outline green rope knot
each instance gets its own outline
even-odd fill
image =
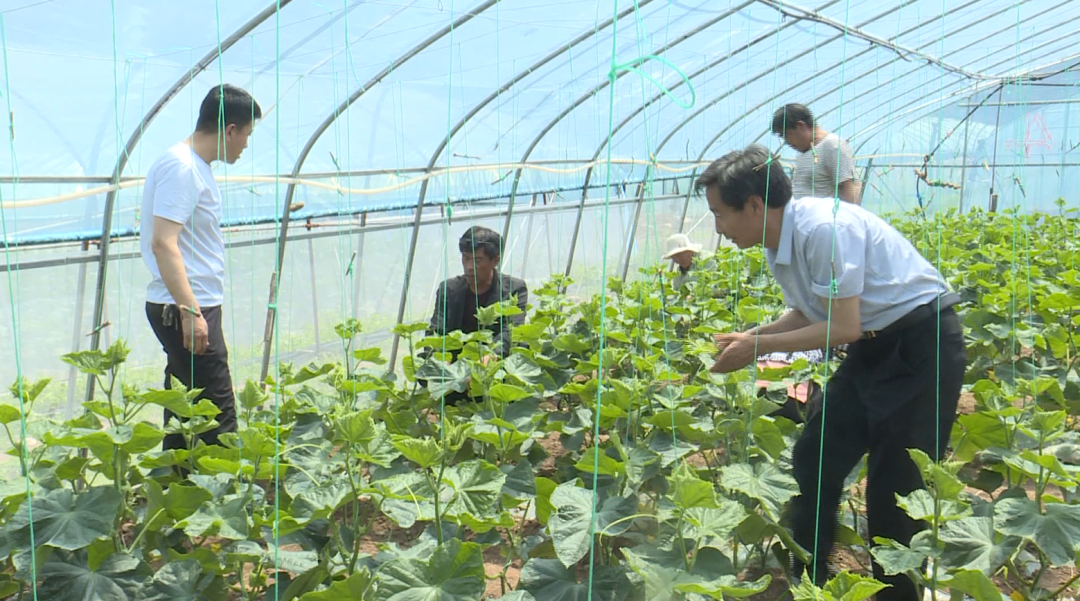
[[[668,60],[659,56],[650,54],[638,57],[628,62],[620,64],[613,62],[612,68],[608,75],[609,80],[613,85],[620,71],[629,71],[637,74],[644,79],[652,83],[677,104],[680,108],[689,109],[696,103],[696,93],[692,84],[684,72]],[[637,66],[649,60],[656,60],[670,67],[679,75],[690,91],[690,101],[687,103],[678,98],[665,86],[650,75],[640,70]]]
[[[830,283],[830,293],[831,297],[835,298],[838,293],[838,285],[837,281],[834,276]]]

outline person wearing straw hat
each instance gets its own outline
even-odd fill
[[[899,507],[896,498],[924,488],[922,474],[907,450],[916,447],[935,461],[942,459],[948,444],[967,363],[964,332],[953,306],[960,300],[937,271],[906,238],[881,218],[855,204],[824,198],[792,199],[791,184],[780,163],[763,146],[755,144],[714,161],[695,182],[695,189],[705,194],[718,233],[743,249],[762,244],[770,271],[781,288],[789,310],[777,320],[743,332],[720,334],[715,339],[721,350],[711,372],[726,373],[744,369],[762,353],[812,350],[849,342],[848,355],[825,385],[823,410],[809,419],[792,451],[792,472],[801,492],[789,506],[794,541],[811,553],[809,565],[795,564],[795,576],[811,578],[819,587],[829,578],[828,560],[837,531],[838,508],[846,478],[867,452],[867,513],[870,535],[909,545],[914,535],[925,527]],[[889,586],[876,594],[878,601],[916,601],[921,598],[914,582],[905,575],[887,576],[875,561],[873,577]]]
[[[673,263],[676,274],[671,282],[674,290],[679,291],[690,281],[692,269],[715,269],[715,263],[711,260],[703,265],[695,265],[696,256],[701,250],[703,246],[691,242],[688,236],[682,233],[675,233],[666,239],[666,251],[662,258],[666,260],[670,259]]]

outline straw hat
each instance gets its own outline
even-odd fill
[[[670,236],[666,241],[666,252],[663,256],[663,259],[669,259],[680,252],[691,251],[695,253],[700,252],[702,245],[692,243],[686,234],[677,233]]]

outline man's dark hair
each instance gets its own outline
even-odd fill
[[[763,145],[753,144],[743,150],[732,151],[710,164],[695,182],[695,189],[699,195],[711,187],[717,187],[722,203],[741,211],[752,194],[763,198],[768,208],[783,208],[789,201],[792,194],[791,184],[778,158],[773,156]]]
[[[197,132],[215,134],[230,124],[234,124],[239,127],[243,127],[262,117],[261,107],[247,91],[229,84],[212,87],[202,102],[196,126]]]
[[[794,128],[798,122],[802,122],[812,129],[814,128],[814,118],[809,108],[801,104],[792,103],[784,106],[776,110],[773,117],[772,124],[772,133],[782,136],[786,130]]]
[[[463,234],[459,241],[459,251],[463,253],[476,253],[478,250],[483,252],[487,258],[493,260],[501,257],[503,241],[500,234],[488,228],[480,226],[473,226]]]

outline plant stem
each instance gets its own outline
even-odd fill
[[[1051,593],[1049,599],[1055,599],[1059,598],[1062,593],[1066,590],[1080,577],[1080,573],[1077,573],[1068,581],[1060,587]]]
[[[676,533],[678,537],[682,554],[684,565],[688,573],[691,568],[685,543],[685,540],[682,532],[683,516],[680,511],[680,515],[676,527]]]
[[[433,469],[428,468],[428,473],[429,481],[434,491],[435,517],[435,522],[438,542],[440,546],[444,543],[443,531],[442,527],[440,511],[441,483],[446,466],[446,462],[444,457],[438,476],[435,480],[432,480]]]
[[[347,475],[353,495],[353,503],[359,503],[359,494],[351,467],[351,453],[343,458]],[[359,552],[359,543],[358,545],[359,534],[354,520],[353,529],[354,527],[353,552],[349,564],[347,567],[347,572],[351,577]]]
[[[165,509],[161,507],[148,521],[147,519],[146,524],[140,533],[132,542],[128,548],[126,553],[131,554],[134,550],[139,542],[146,533],[148,529],[149,524],[153,522]]]

